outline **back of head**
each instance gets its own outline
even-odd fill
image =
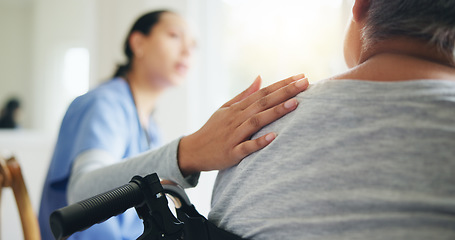
[[[370,0],[370,7],[363,34],[364,39],[366,39],[365,45],[369,46],[381,40],[393,37],[409,37],[423,40],[434,46],[452,62],[455,62],[455,0]]]

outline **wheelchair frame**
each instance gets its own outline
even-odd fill
[[[127,184],[107,192],[54,211],[50,217],[50,225],[55,238],[58,240],[66,239],[74,233],[86,229],[95,224],[103,222],[113,216],[119,215],[131,207],[135,207],[138,216],[143,220],[144,228],[143,234],[136,239],[141,240],[240,240],[243,239],[216,226],[199,213],[190,201],[183,188],[173,184],[166,184],[162,185],[157,174],[153,173],[144,177],[136,176]],[[177,217],[170,211],[166,195],[174,202]]]

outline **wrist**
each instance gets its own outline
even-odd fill
[[[177,158],[178,166],[183,176],[186,177],[197,173],[201,171],[199,169],[197,166],[195,159],[196,156],[194,148],[193,134],[188,136],[182,137],[182,138],[179,143]]]

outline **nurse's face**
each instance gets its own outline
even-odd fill
[[[152,85],[160,88],[177,85],[182,82],[187,75],[190,65],[190,60],[194,46],[194,41],[190,33],[187,25],[183,19],[174,13],[163,13],[160,17],[159,21],[152,29],[148,35],[142,35],[140,47],[135,53],[135,60],[140,69],[143,69],[145,75]]]

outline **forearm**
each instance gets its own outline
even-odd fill
[[[123,185],[129,182],[133,176],[137,175],[144,176],[153,173],[157,173],[160,178],[170,180],[184,187],[191,187],[196,186],[199,174],[194,174],[184,179],[177,165],[177,154],[179,139],[153,151],[149,151],[134,157],[126,159],[118,163],[112,164],[117,161],[108,153],[102,150],[90,150],[79,155],[74,163],[68,185],[67,197],[69,205],[76,202]]]
[[[184,187],[190,187],[196,185],[200,171],[222,170],[236,165],[246,156],[265,147],[276,137],[276,133],[270,133],[255,139],[250,139],[252,135],[266,125],[296,109],[298,103],[296,99],[289,99],[308,88],[308,79],[304,78],[304,74],[300,74],[273,84],[259,91],[260,83],[259,77],[251,86],[218,109],[201,129],[181,140],[177,140],[157,150],[145,153],[119,163],[111,157],[87,153],[76,160],[73,166],[67,194],[69,202],[74,202],[112,189],[125,184],[135,175],[145,175],[156,172],[160,178],[172,181]],[[181,174],[191,176],[186,179]]]

